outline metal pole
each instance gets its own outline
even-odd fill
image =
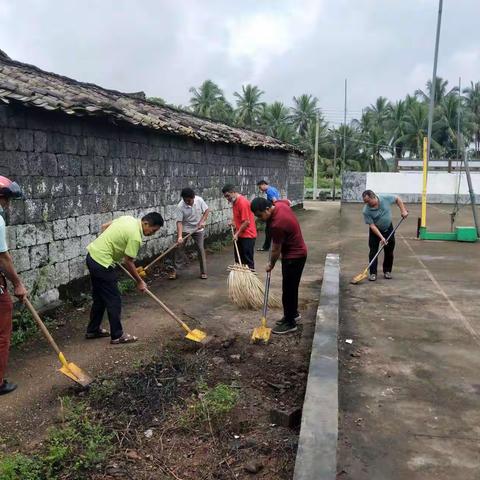
[[[346,125],[347,113],[347,80],[345,77],[344,92],[344,121],[343,142],[343,155],[341,167],[341,172],[342,184],[343,182],[343,173],[345,168],[346,160],[346,129],[347,123]]]
[[[334,150],[333,169],[333,179],[332,196],[332,200],[335,201],[336,191],[336,170],[337,150],[337,139],[335,135],[334,140]]]
[[[458,96],[457,117],[457,149],[456,153],[457,169],[459,168],[460,156],[460,135],[461,119],[460,121],[461,113],[461,77],[459,77]],[[449,169],[449,173],[451,171],[450,167]]]
[[[474,222],[478,237],[480,237],[480,230],[479,225],[476,208],[476,204],[475,193],[473,187],[470,173],[468,156],[466,150],[464,153],[464,157],[465,171],[467,179],[468,186],[472,209]]]
[[[319,131],[319,117],[317,112],[316,120],[315,141],[314,165],[313,180],[313,200],[316,200],[317,196],[317,190],[318,168],[318,153]]]
[[[426,227],[427,200],[427,177],[428,173],[427,152],[427,140],[424,136],[423,141],[423,178],[422,197],[421,220],[421,226],[424,230]]]
[[[428,121],[427,140],[427,170],[430,158],[431,148],[431,141],[434,110],[435,101],[437,64],[438,62],[438,55],[440,35],[441,22],[443,5],[443,0],[439,0],[439,4],[437,22],[436,39],[435,43],[434,60],[431,88],[429,111]]]

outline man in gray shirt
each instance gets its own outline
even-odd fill
[[[376,195],[372,190],[365,190],[362,194],[362,198],[365,205],[363,209],[364,222],[369,225],[369,261],[371,262],[377,253],[380,244],[385,245],[384,254],[383,272],[386,279],[391,279],[393,266],[395,242],[395,235],[393,234],[387,243],[386,239],[393,232],[391,205],[395,202],[400,210],[401,215],[404,219],[408,216],[408,212],[402,200],[397,195]],[[376,281],[377,277],[377,260],[370,267],[369,281]]]
[[[198,255],[201,274],[200,278],[207,279],[207,275],[206,256],[204,246],[204,229],[210,210],[207,204],[201,197],[197,196],[192,188],[184,188],[181,192],[182,199],[178,204],[175,214],[175,218],[177,227],[177,241],[178,247],[174,251],[174,264],[169,274],[170,279],[176,279],[176,270],[180,268],[182,257],[184,257],[184,240],[183,235],[194,232],[192,236]]]

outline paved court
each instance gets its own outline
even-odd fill
[[[338,478],[357,480],[433,479],[438,480],[479,480],[480,474],[480,243],[471,244],[448,242],[418,241],[415,236],[419,206],[410,207],[411,215],[398,234],[393,281],[384,280],[382,275],[375,284],[367,281],[359,285],[350,285],[348,280],[363,269],[367,260],[367,227],[362,223],[361,205],[342,205],[341,221],[342,263],[341,335],[339,342],[341,353],[341,404]],[[428,207],[428,228],[448,231],[450,205]],[[464,206],[459,217],[459,225],[472,225],[471,210]],[[353,344],[346,343],[345,339],[353,339]]]

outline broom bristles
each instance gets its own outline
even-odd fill
[[[264,295],[265,292],[263,283],[260,280],[247,266],[237,264],[228,266],[229,273],[228,280],[228,287],[229,297],[234,304],[243,309],[260,309],[263,307]],[[280,308],[280,302],[274,295],[270,295],[268,304],[270,308]]]

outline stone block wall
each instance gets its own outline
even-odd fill
[[[221,193],[222,186],[228,182],[236,184],[242,193],[250,197],[256,194],[256,182],[264,177],[296,204],[303,203],[303,157],[292,153],[249,148],[236,145],[214,144],[113,124],[98,118],[82,118],[14,105],[1,105],[0,110],[0,173],[17,181],[25,191],[25,200],[15,201],[7,220],[8,241],[17,269],[30,290],[35,283],[47,302],[58,298],[58,288],[86,275],[84,263],[86,247],[97,235],[101,224],[123,214],[140,216],[151,211],[159,211],[167,222],[160,233],[145,242],[140,255],[141,259],[153,257],[164,249],[173,241],[175,230],[173,215],[182,187],[190,186],[205,199],[213,211],[208,224],[207,235],[218,234],[226,231],[231,210]]]

